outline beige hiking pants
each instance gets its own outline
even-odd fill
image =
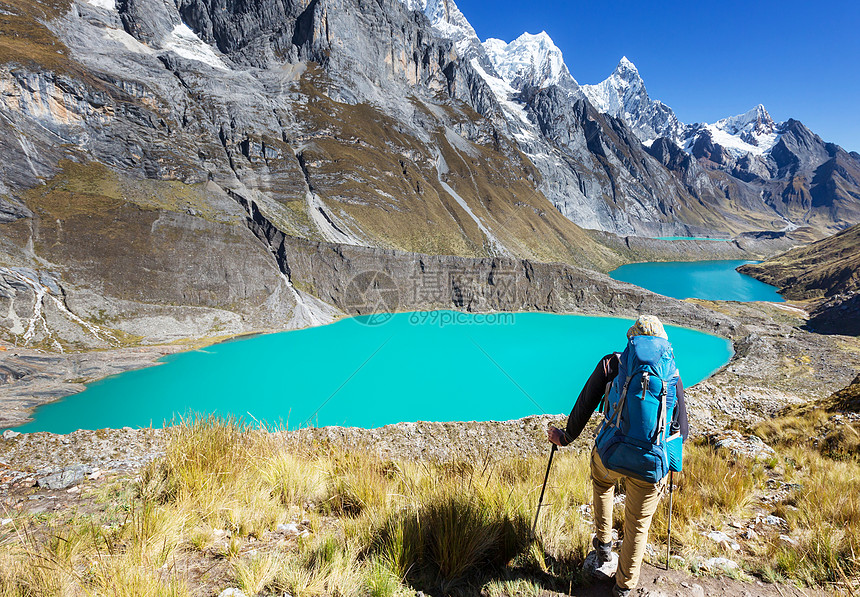
[[[616,584],[623,589],[633,589],[638,583],[642,561],[646,546],[648,533],[653,516],[665,485],[665,479],[656,484],[640,481],[608,469],[604,467],[596,450],[592,450],[591,464],[596,532],[598,540],[604,543],[611,541],[615,481],[625,477],[626,496],[622,544],[616,576]]]

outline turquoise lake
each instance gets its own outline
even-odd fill
[[[666,236],[662,237],[652,237],[659,240],[668,240],[672,241],[681,240],[699,240],[712,241],[729,242],[733,239],[714,238],[706,237],[695,237],[673,236]]]
[[[232,414],[252,423],[256,420],[291,427],[345,425],[369,428],[402,421],[431,421],[508,420],[541,413],[568,413],[588,376],[602,355],[624,349],[630,319],[535,313],[470,314],[448,311],[395,314],[382,324],[368,325],[370,318],[347,318],[326,326],[241,339],[166,357],[162,364],[91,383],[84,392],[36,409],[33,422],[16,429],[22,432],[45,431],[65,433],[80,429],[156,426],[191,413]],[[694,330],[666,326],[685,385],[692,386],[729,361],[732,353],[730,341]]]
[[[611,271],[609,275],[614,279],[634,284],[660,294],[680,299],[695,298],[710,300],[758,301],[784,302],[782,296],[778,294],[777,288],[735,271],[740,265],[759,262],[738,260],[716,260],[712,261],[680,262],[652,262],[628,264]]]

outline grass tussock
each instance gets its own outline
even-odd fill
[[[809,585],[832,585],[856,592],[860,575],[860,424],[852,415],[860,410],[860,376],[847,387],[815,403],[788,408],[779,417],[760,423],[754,430],[756,434],[777,449],[779,456],[774,464],[792,484],[790,493],[779,506],[777,513],[787,520],[795,545],[779,539],[770,541],[761,551],[761,556],[769,562],[764,566],[767,576],[778,579],[793,579]]]
[[[245,427],[236,421],[211,419],[192,420],[170,429],[165,456],[147,466],[135,483],[105,485],[97,496],[100,512],[60,522],[16,522],[17,533],[0,543],[0,597],[34,595],[166,595],[178,597],[200,592],[199,577],[189,576],[190,562],[206,561],[215,582],[203,591],[216,594],[231,585],[250,595],[288,594],[298,597],[321,595],[393,597],[420,590],[450,594],[535,595],[548,590],[565,592],[582,582],[581,563],[589,550],[592,527],[587,505],[592,502],[588,453],[559,453],[555,460],[534,540],[529,533],[546,467],[545,458],[429,463],[383,460],[370,455],[333,450],[328,446],[293,446],[280,435]],[[745,567],[772,579],[790,579],[811,584],[847,582],[860,576],[860,511],[857,463],[797,449],[778,457],[795,488],[775,512],[786,519],[798,544],[790,547],[775,536],[761,538]],[[691,444],[686,453],[684,474],[675,475],[673,551],[686,558],[719,553],[702,533],[721,528],[726,520],[751,518],[755,492],[764,487],[773,466],[739,459],[703,444]],[[666,541],[666,506],[661,503],[652,528],[651,543]],[[298,537],[277,531],[278,524],[294,522],[307,531]],[[622,529],[623,507],[617,507],[615,528]]]
[[[767,442],[788,449],[802,444],[828,458],[840,460],[857,460],[860,455],[860,423],[853,415],[860,412],[860,376],[857,376],[848,386],[825,398],[813,402],[786,408],[779,417],[764,421],[755,428],[755,433]]]
[[[373,549],[383,563],[394,573],[403,578],[423,570],[429,572],[442,583],[455,582],[483,567],[503,568],[517,555],[523,552],[529,542],[528,522],[524,512],[516,508],[509,508],[480,493],[465,494],[446,486],[438,493],[425,496],[421,502],[394,513],[378,528]]]
[[[771,560],[770,572],[774,577],[798,580],[809,585],[834,584],[844,587],[857,587],[860,576],[860,464],[856,459],[836,460],[802,447],[796,447],[786,453],[786,465],[792,468],[793,488],[777,513],[788,521],[791,536],[796,537],[796,545],[777,540],[768,543],[764,555]]]

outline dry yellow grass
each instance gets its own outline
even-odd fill
[[[417,589],[437,589],[447,593],[534,594],[551,587],[562,592],[581,581],[581,562],[590,548],[591,524],[580,507],[592,501],[587,453],[559,453],[554,464],[534,542],[528,536],[546,465],[544,458],[434,463],[394,462],[319,446],[304,449],[288,448],[280,435],[208,418],[171,428],[166,455],[143,471],[137,484],[105,487],[100,502],[113,518],[110,524],[84,517],[58,525],[32,520],[0,544],[0,597],[32,595],[190,595],[189,578],[179,562],[191,556],[224,562],[224,581],[249,594],[333,595],[389,597]],[[860,511],[857,461],[837,461],[797,447],[778,455],[786,479],[800,484],[776,512],[786,518],[799,543],[792,551],[773,537],[763,537],[745,557],[745,569],[773,579],[789,579],[810,584],[844,583],[860,576],[857,558],[860,536]],[[676,552],[689,561],[718,551],[701,536],[727,520],[749,518],[754,494],[762,487],[774,464],[749,462],[705,445],[689,445],[683,475],[677,475],[672,538]],[[314,532],[295,541],[277,541],[276,525],[299,519]],[[657,544],[665,540],[665,505],[660,505],[650,540]],[[621,528],[620,510],[614,526]]]

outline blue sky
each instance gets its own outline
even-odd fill
[[[536,33],[545,30],[564,54],[565,61],[574,77],[582,84],[597,83],[609,75],[623,54],[636,64],[651,97],[669,104],[683,122],[710,122],[745,111],[762,102],[777,122],[791,117],[800,120],[827,141],[837,142],[849,151],[860,151],[860,2],[747,0],[638,2],[613,0],[584,2],[496,0],[492,2],[457,0],[457,4],[482,38],[495,37],[510,41],[525,31]]]

